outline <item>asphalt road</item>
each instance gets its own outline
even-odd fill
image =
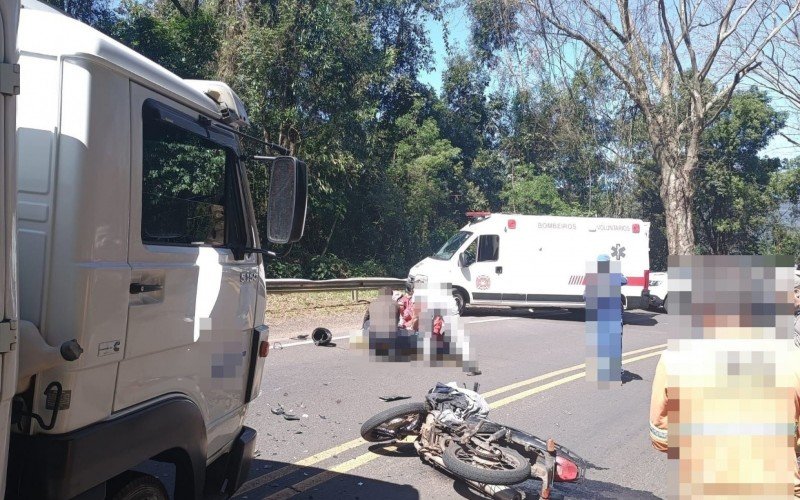
[[[248,425],[258,430],[257,455],[248,481],[236,498],[350,498],[413,499],[480,498],[462,484],[420,461],[411,445],[388,446],[367,444],[359,438],[359,428],[366,419],[388,407],[410,401],[420,401],[436,382],[480,383],[480,391],[493,407],[490,419],[556,440],[592,464],[583,482],[573,484],[557,483],[554,498],[648,499],[665,497],[666,457],[651,448],[648,437],[648,410],[652,378],[661,348],[666,342],[669,316],[641,311],[626,312],[624,347],[625,382],[602,390],[585,380],[581,366],[585,361],[584,323],[572,314],[558,311],[527,314],[485,310],[472,312],[464,319],[483,374],[471,378],[458,368],[432,368],[414,364],[370,362],[365,352],[348,349],[348,339],[338,339],[333,347],[284,343],[284,348],[270,351],[260,397],[249,408]],[[301,418],[291,422],[269,411],[279,405]],[[411,400],[389,403],[379,400],[380,395],[411,395]],[[530,480],[523,487],[534,499],[541,483]]]

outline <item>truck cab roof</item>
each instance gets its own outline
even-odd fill
[[[70,17],[56,9],[35,0],[23,0],[21,17],[24,21],[27,17],[37,29],[19,29],[19,45],[21,53],[33,53],[63,58],[88,59],[127,76],[133,81],[171,98],[195,110],[218,120],[223,118],[219,104],[203,92],[204,88],[195,81],[185,80],[99,31]]]

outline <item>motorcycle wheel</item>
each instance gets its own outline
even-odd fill
[[[376,442],[389,441],[395,439],[402,439],[409,435],[418,434],[429,409],[427,403],[407,403],[386,410],[377,414],[364,422],[360,431],[362,438],[370,442]]]
[[[531,474],[531,465],[521,454],[509,448],[493,445],[496,450],[500,452],[498,456],[487,457],[484,451],[480,450],[471,442],[465,445],[453,440],[446,448],[442,458],[446,467],[454,474],[465,479],[485,484],[506,485],[518,484],[527,480]]]

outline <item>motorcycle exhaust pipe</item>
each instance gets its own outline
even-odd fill
[[[508,486],[500,485],[494,485],[478,483],[473,481],[464,480],[468,485],[480,492],[487,494],[491,497],[498,500],[522,500],[524,497],[522,492]]]
[[[469,486],[477,491],[488,495],[497,500],[522,500],[524,496],[523,492],[505,485],[499,485],[485,484],[460,478],[463,481]],[[440,456],[436,456],[427,451],[422,451],[423,459],[446,471],[448,470]]]

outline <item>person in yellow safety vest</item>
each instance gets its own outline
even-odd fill
[[[662,354],[657,366],[652,389],[649,422],[649,437],[654,448],[677,460],[678,498],[775,498],[800,497],[800,472],[798,458],[800,454],[800,349],[790,349],[791,342],[759,337],[756,320],[742,313],[744,304],[723,304],[721,310],[712,304],[692,302],[691,311],[704,311],[701,324],[692,320],[692,325],[702,324],[704,338],[681,339],[676,350],[671,347]],[[798,281],[795,277],[794,306],[799,308]],[[794,431],[792,446],[787,446],[786,429],[791,436],[791,426]],[[790,306],[778,298],[777,311],[789,311],[781,306]],[[726,288],[718,286],[706,289],[718,293]],[[751,303],[753,312],[760,305]],[[692,294],[696,295],[692,276]]]

